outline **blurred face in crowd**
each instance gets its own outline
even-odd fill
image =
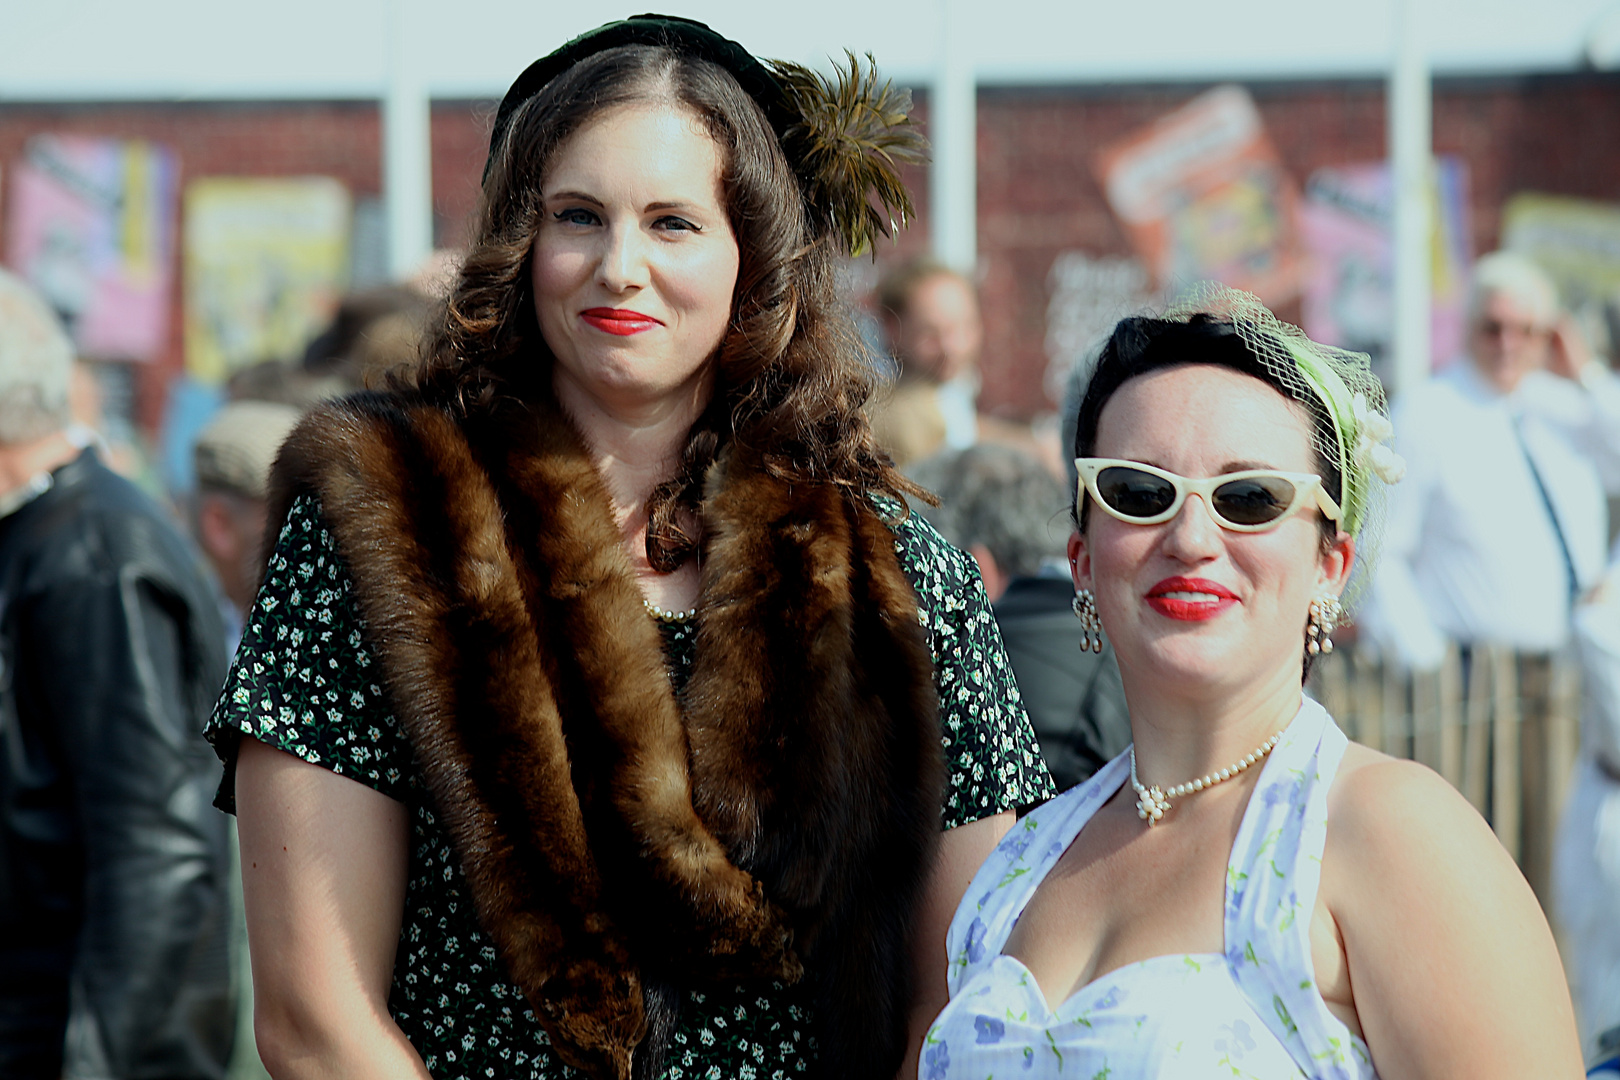
[[[267,501],[229,492],[204,489],[199,492],[196,518],[197,538],[200,546],[216,572],[222,590],[239,615],[245,616],[254,598],[259,582],[259,558],[260,544],[266,530],[268,511]]]
[[[936,274],[923,279],[914,287],[900,316],[890,320],[891,348],[907,372],[942,382],[951,380],[971,370],[977,365],[982,345],[983,332],[977,298],[969,285],[955,274]]]
[[[1477,369],[1491,384],[1504,393],[1512,392],[1526,374],[1545,364],[1551,329],[1538,320],[1532,308],[1508,293],[1492,292],[1483,299],[1470,327],[1470,352]]]
[[[712,358],[728,326],[740,257],[723,200],[721,151],[693,114],[678,106],[652,102],[610,109],[573,134],[555,154],[544,183],[542,219],[533,250],[532,282],[540,331],[556,357],[554,384],[565,403],[582,393],[609,410],[636,409],[679,398],[702,408],[712,384]]]
[[[1318,510],[1312,508],[1294,514],[1269,531],[1239,532],[1219,527],[1201,496],[1189,495],[1175,518],[1155,526],[1129,523],[1091,506],[1085,534],[1070,539],[1077,587],[1093,589],[1101,619],[1128,680],[1146,680],[1195,693],[1240,689],[1282,678],[1298,686],[1308,606],[1315,595],[1340,593],[1348,576],[1353,542],[1343,533],[1324,555]],[[1100,412],[1094,456],[1143,462],[1186,477],[1203,478],[1249,468],[1317,474],[1306,412],[1261,380],[1215,364],[1189,364],[1156,371],[1124,382]]]

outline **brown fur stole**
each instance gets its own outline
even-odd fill
[[[903,1053],[910,993],[908,940],[938,840],[944,774],[929,651],[889,529],[870,506],[831,485],[789,485],[733,450],[711,472],[703,515],[706,537],[695,666],[682,702],[672,692],[657,627],[646,612],[601,480],[577,433],[553,403],[507,404],[460,419],[431,404],[371,393],[317,411],[285,445],[274,471],[272,521],[280,523],[298,493],[314,492],[349,568],[388,691],[457,853],[482,924],[564,1060],[598,1078],[645,1073],[650,987],[760,977],[809,980],[824,1077],[891,1077]]]

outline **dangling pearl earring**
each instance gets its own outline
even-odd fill
[[[1309,609],[1306,637],[1306,650],[1309,655],[1333,652],[1331,636],[1342,616],[1343,609],[1337,597],[1329,594],[1325,594],[1312,600]]]
[[[1103,630],[1097,610],[1094,593],[1089,588],[1076,591],[1071,603],[1074,614],[1080,620],[1082,633],[1081,650],[1101,653],[1103,646]]]

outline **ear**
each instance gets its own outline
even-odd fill
[[[999,600],[1005,591],[1010,580],[1002,571],[993,554],[987,546],[981,543],[970,545],[969,552],[977,562],[987,594],[993,603]]]
[[[1330,594],[1336,597],[1342,594],[1347,585],[1354,567],[1356,541],[1351,535],[1343,531],[1339,531],[1328,550],[1319,560],[1316,595]]]
[[[240,544],[235,525],[227,509],[219,498],[204,492],[199,497],[196,517],[198,545],[212,558],[222,564],[229,564],[238,557]]]
[[[886,343],[892,352],[898,341],[902,323],[901,317],[895,312],[887,308],[878,308],[878,320]]]
[[[1074,531],[1070,536],[1067,547],[1067,553],[1071,568],[1071,576],[1077,590],[1091,588],[1093,583],[1092,578],[1089,551],[1085,537],[1080,531]]]

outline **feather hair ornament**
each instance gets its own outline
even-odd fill
[[[872,250],[878,237],[891,237],[916,211],[899,175],[899,164],[925,162],[927,143],[910,118],[911,94],[888,80],[879,81],[875,59],[867,53],[865,67],[854,53],[845,50],[849,68],[836,67],[831,79],[799,64],[783,61],[766,62],[800,117],[780,136],[789,160],[795,163],[818,232],[828,228],[852,257]]]

